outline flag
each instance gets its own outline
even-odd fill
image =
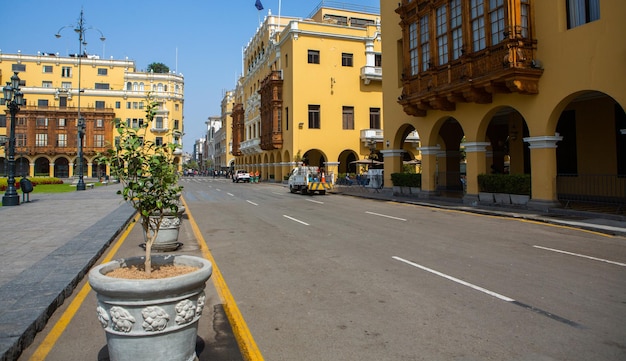
[[[256,0],[255,6],[259,11],[264,9],[264,8],[260,0]]]

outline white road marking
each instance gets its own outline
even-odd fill
[[[407,219],[401,218],[396,217],[382,214],[367,211],[364,213],[378,216],[403,221],[407,221]]]
[[[307,201],[319,204],[324,204],[324,202],[310,199],[306,199]]]
[[[309,224],[305,222],[299,220],[295,218],[285,215],[282,216],[284,217],[294,221],[302,224],[305,225],[309,226]]]
[[[228,192],[227,195],[232,196],[234,196],[234,194]]]
[[[599,258],[594,257],[581,254],[574,253],[562,250],[555,249],[551,248],[535,245],[532,247],[536,248],[554,252],[565,254],[569,255],[588,259],[603,262],[620,266],[625,267],[626,267],[626,264],[624,263],[617,262]]]
[[[392,258],[399,261],[403,262],[407,264],[423,270],[434,274],[452,281],[471,288],[487,294],[507,302],[512,302],[516,300],[492,291],[486,289],[470,283],[448,275],[415,263],[399,257],[393,256]]]
[[[279,195],[283,195],[286,193],[272,192],[274,194]]]
[[[249,200],[247,200],[245,201],[255,206],[258,206],[258,204],[253,202]]]
[[[448,275],[434,270],[418,264],[399,257],[393,256],[392,258],[399,261],[447,279],[457,283],[471,288],[514,305],[519,306],[536,313],[576,328],[584,328],[586,327],[575,322],[552,313],[521,302],[506,296],[486,289],[470,283]]]

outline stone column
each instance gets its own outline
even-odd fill
[[[50,163],[49,164],[49,177],[54,177],[54,172],[55,164],[56,163],[52,162]]]
[[[463,198],[463,202],[466,204],[477,204],[478,200],[479,187],[478,186],[478,175],[486,173],[487,169],[487,161],[486,159],[487,147],[491,145],[489,142],[467,142],[463,144],[465,148],[467,164],[466,165],[466,193]]]
[[[402,156],[405,151],[401,149],[391,149],[387,150],[382,150],[381,153],[384,158],[384,168],[383,181],[386,189],[393,186],[391,178],[391,174],[396,173],[402,172]]]
[[[550,208],[561,207],[557,197],[556,180],[557,171],[556,162],[556,154],[557,142],[564,138],[557,134],[553,136],[549,136],[527,137],[522,139],[529,144],[531,163],[531,200],[527,203],[528,208],[545,211]]]
[[[421,152],[422,158],[422,195],[425,197],[436,194],[436,177],[438,169],[437,164],[437,156],[440,152],[440,145],[430,146],[420,147],[417,149]]]

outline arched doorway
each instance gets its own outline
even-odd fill
[[[61,178],[69,178],[69,160],[64,157],[60,157],[62,158],[57,158],[55,161],[54,173],[54,177]]]

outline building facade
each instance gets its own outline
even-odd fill
[[[304,161],[310,165],[324,167],[329,174],[356,172],[358,167],[353,163],[383,149],[381,34],[378,10],[359,6],[345,6],[341,9],[327,7],[323,4],[306,19],[268,15],[245,49],[243,57],[243,74],[233,94],[232,123],[232,153],[235,157],[235,167],[261,172],[261,180],[282,181],[297,162]]]
[[[385,136],[392,144],[385,152],[385,176],[401,171],[404,136],[415,129],[419,133],[422,164],[422,196],[427,197],[447,190],[462,189],[461,179],[466,179],[465,203],[471,204],[480,201],[478,175],[488,173],[531,174],[531,197],[528,207],[545,209],[572,201],[601,201],[626,203],[626,119],[624,111],[626,92],[624,57],[626,45],[619,37],[626,31],[626,3],[618,1],[524,0],[401,0],[397,2],[380,2],[384,37],[383,48]]]
[[[96,56],[61,56],[57,54],[40,53],[32,55],[0,53],[0,83],[5,84],[17,71],[26,103],[17,114],[15,127],[16,145],[15,155],[17,175],[42,176],[69,178],[77,174],[78,114],[85,120],[85,135],[83,141],[83,173],[85,177],[99,178],[109,174],[106,166],[96,164],[97,154],[111,148],[115,143],[117,133],[114,128],[113,120],[118,120],[137,127],[145,122],[146,97],[149,92],[158,104],[158,111],[145,136],[158,144],[177,144],[175,162],[181,166],[183,124],[184,76],[171,73],[154,73],[137,71],[134,62],[127,60],[101,59]],[[10,116],[6,107],[0,116],[0,135],[9,136]],[[7,161],[5,147],[0,152],[0,172],[4,172]]]

